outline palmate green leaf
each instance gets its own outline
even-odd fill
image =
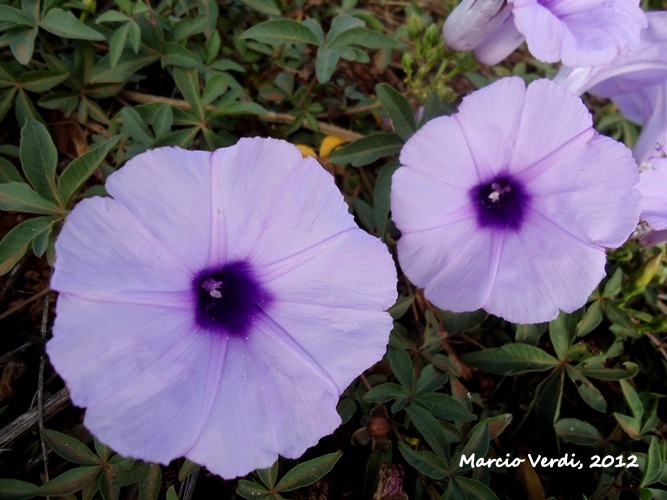
[[[427,476],[438,481],[444,478],[448,475],[448,467],[445,461],[433,453],[428,451],[416,451],[403,442],[399,442],[399,450],[401,454],[408,463],[418,471]]]
[[[39,214],[54,214],[64,212],[61,208],[53,202],[42,197],[24,182],[20,182],[11,182],[0,185],[0,210],[7,210]]]
[[[541,349],[530,345],[514,343],[497,348],[491,348],[461,356],[461,360],[468,365],[483,369],[491,373],[502,375],[516,374],[537,371],[544,371],[552,369],[560,362],[558,360]]]
[[[242,479],[238,483],[236,494],[243,498],[255,500],[255,499],[259,499],[259,500],[268,498],[269,494],[269,490],[261,485],[254,482]]]
[[[537,324],[517,324],[516,327],[515,342],[520,343],[536,346],[537,345],[541,337],[546,330],[547,324],[545,323],[541,323]]]
[[[658,481],[661,476],[663,467],[665,467],[667,457],[663,456],[660,444],[655,436],[651,436],[651,440],[647,455],[640,487],[644,487],[652,484]]]
[[[0,479],[0,495],[3,500],[22,500],[35,497],[39,492],[39,487],[31,483],[14,479]]]
[[[22,129],[21,133],[20,156],[23,170],[27,178],[38,193],[45,198],[55,202],[62,207],[57,189],[55,176],[58,156],[57,151],[49,133],[44,125],[34,120],[28,120]]]
[[[163,66],[172,66],[195,69],[199,72],[204,71],[204,66],[198,55],[177,43],[169,42],[164,45],[162,57],[161,61]]]
[[[639,368],[637,364],[630,362],[623,362],[624,369],[617,368],[599,369],[585,369],[585,362],[578,364],[577,368],[582,374],[588,377],[600,380],[620,380],[632,378],[638,374]]]
[[[490,441],[489,428],[487,422],[483,421],[473,427],[468,434],[466,443],[453,459],[453,465],[457,471],[463,471],[467,470],[471,467],[470,464],[466,463],[459,467],[460,462],[460,458],[464,456],[469,458],[474,455],[476,459],[485,457],[488,451]]]
[[[102,470],[102,466],[81,466],[67,471],[41,486],[39,489],[39,494],[45,496],[61,496],[70,494],[80,490],[89,483],[97,480],[97,476]]]
[[[378,171],[374,189],[373,209],[374,213],[376,226],[378,235],[384,240],[385,236],[390,208],[390,196],[392,177],[393,173],[401,166],[397,159],[394,159],[389,162]]]
[[[432,392],[415,397],[413,402],[429,410],[434,415],[444,420],[456,422],[463,422],[476,420],[476,416],[468,411],[466,407],[460,402],[454,398],[445,394]]]
[[[20,87],[16,95],[15,106],[15,113],[17,121],[22,126],[26,124],[30,120],[34,120],[40,123],[44,124],[44,121],[36,110],[32,101],[28,96],[25,90]]]
[[[249,115],[253,116],[255,115],[259,116],[267,114],[269,112],[260,105],[256,103],[247,101],[235,101],[233,102],[227,103],[222,106],[216,108],[215,112],[210,115],[213,116],[234,116]]]
[[[603,446],[604,439],[598,430],[594,426],[587,422],[582,421],[576,418],[565,418],[559,420],[554,424],[554,428],[558,437],[568,442],[583,446]]]
[[[644,408],[640,399],[635,389],[625,380],[621,380],[620,383],[621,388],[629,408],[634,416],[640,419],[644,416]]]
[[[19,82],[24,89],[33,92],[43,92],[51,89],[60,83],[64,82],[70,75],[69,73],[57,71],[34,71],[25,73],[20,77]]]
[[[602,394],[584,375],[575,368],[570,365],[566,365],[566,371],[569,377],[576,386],[579,394],[584,401],[592,408],[602,413],[606,412],[607,403]]]
[[[3,157],[0,157],[0,185],[4,183],[15,182],[23,182],[23,179],[20,174],[17,168],[9,161]]]
[[[413,111],[410,105],[403,95],[386,83],[376,85],[375,90],[377,95],[392,121],[393,126],[395,131],[402,139],[407,141],[417,129],[417,125]]]
[[[294,20],[290,19],[279,19],[275,20],[270,20],[260,23],[241,34],[241,39],[253,39],[267,44],[304,43],[317,45],[318,41],[316,36],[309,28]]]
[[[547,378],[538,385],[536,390],[535,403],[536,413],[548,422],[554,422],[559,418],[560,414],[565,376],[565,370],[561,367],[552,371]]]
[[[272,466],[268,468],[262,469],[256,471],[260,480],[267,488],[272,489],[275,485],[277,480],[278,474],[278,470],[279,462],[277,459]]]
[[[45,429],[42,434],[52,450],[65,459],[78,465],[100,465],[100,458],[94,453],[84,444],[77,439],[66,435],[57,431]]]
[[[435,391],[436,391],[443,387],[449,379],[448,374],[439,370],[430,363],[423,368],[420,374],[415,387],[415,394],[420,395]]]
[[[340,34],[351,29],[365,26],[365,22],[356,17],[345,14],[342,14],[335,17],[332,22],[326,38],[326,45],[331,46],[335,43]]]
[[[51,33],[62,38],[101,41],[105,40],[104,35],[86,25],[77,19],[72,12],[57,8],[52,8],[43,16],[39,24],[42,28]]]
[[[10,109],[11,109],[17,90],[16,88],[10,88],[0,93],[0,122],[4,119]]]
[[[31,26],[34,24],[32,19],[23,11],[9,6],[8,5],[0,4],[0,19],[3,21],[12,23],[18,25],[22,25]]]
[[[385,49],[398,48],[404,44],[384,34],[374,30],[363,27],[356,27],[345,31],[336,37],[335,41],[332,42],[332,46],[341,46],[356,45],[370,49]]]
[[[619,412],[614,412],[613,415],[622,429],[634,440],[640,440],[642,436],[641,433],[641,419],[618,413]]]
[[[578,323],[576,333],[578,337],[582,337],[588,334],[600,325],[603,319],[600,302],[596,300],[589,305],[581,321]]]
[[[329,159],[332,163],[339,164],[350,164],[353,166],[358,167],[370,164],[381,158],[391,155],[398,154],[404,142],[399,136],[394,133],[376,133],[364,137],[337,149],[329,155]]]
[[[403,349],[394,347],[390,345],[387,351],[387,358],[390,364],[392,372],[398,380],[402,387],[411,393],[414,383],[414,370],[412,366],[412,361],[407,352]]]
[[[331,471],[342,455],[342,452],[338,451],[301,463],[289,471],[278,483],[274,490],[278,492],[292,491],[296,489],[311,485],[323,477]]]
[[[0,243],[0,277],[10,271],[13,267],[23,256],[26,252],[32,241],[45,231],[50,230],[53,224],[62,217],[59,216],[51,216],[47,217],[40,217],[23,221],[7,233]]]
[[[199,470],[202,467],[198,464],[186,459],[181,467],[179,471],[178,478],[181,483],[188,476],[193,473]]]
[[[242,0],[242,3],[251,9],[263,14],[270,16],[280,16],[281,12],[279,8],[276,3],[272,0]]]
[[[38,31],[37,27],[17,31],[13,34],[10,46],[12,53],[19,63],[26,65],[31,61],[34,50],[34,46]]]
[[[113,10],[110,10],[96,17],[95,24],[99,24],[107,22],[127,22],[131,20],[127,15],[121,12]]]
[[[365,401],[373,403],[383,403],[395,399],[397,400],[409,397],[409,393],[406,389],[399,385],[394,383],[385,383],[372,388],[364,396]]]
[[[120,59],[126,44],[130,26],[128,22],[118,28],[111,37],[109,44],[109,55],[111,68],[115,67]]]
[[[123,119],[122,130],[140,143],[146,146],[150,146],[155,139],[152,133],[148,128],[139,114],[134,108],[126,107],[121,110],[120,115]]]
[[[89,83],[124,82],[141,69],[150,64],[160,59],[161,55],[141,49],[137,55],[131,50],[125,49],[115,67],[111,65],[111,59],[109,54],[103,57],[89,73]]]
[[[473,498],[477,500],[498,500],[498,496],[487,486],[477,480],[456,475],[453,480],[457,485],[464,498]]]
[[[408,405],[406,410],[416,428],[424,438],[436,455],[445,460],[449,459],[449,445],[445,431],[437,419],[427,410],[417,405]]]
[[[200,120],[204,120],[204,106],[203,106],[200,94],[199,78],[196,70],[189,68],[176,67],[174,70],[174,79],[177,86],[184,98],[190,105],[195,116]]]
[[[558,317],[549,323],[549,333],[552,344],[559,360],[563,360],[572,341],[573,337],[570,327],[570,314],[561,311]]]
[[[316,62],[316,75],[319,83],[325,83],[329,81],[336,68],[341,55],[341,49],[338,47],[329,47],[322,45],[318,48]]]

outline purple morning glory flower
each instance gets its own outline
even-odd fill
[[[642,193],[641,210],[641,214],[640,219],[648,224],[650,231],[642,236],[640,240],[643,244],[650,245],[655,245],[663,243],[667,241],[667,158],[653,158],[650,167],[645,170],[640,174],[640,178],[637,188]]]
[[[396,298],[396,270],[385,245],[357,227],[331,177],[312,157],[303,159],[298,149],[284,141],[254,138],[211,153],[162,147],[137,156],[108,178],[106,186],[111,198],[84,199],[70,214],[56,243],[57,259],[51,287],[60,292],[53,338],[46,347],[52,363],[66,382],[73,402],[87,409],[84,423],[98,438],[122,454],[164,464],[182,455],[227,479],[270,466],[280,454],[294,459],[341,423],[336,410],[339,395],[356,376],[383,356],[393,320],[386,311]]]
[[[569,312],[581,307],[605,274],[605,247],[621,246],[635,228],[639,218],[638,170],[630,151],[619,143],[599,134],[593,129],[591,116],[580,99],[553,82],[539,79],[527,88],[520,78],[505,78],[464,98],[457,114],[433,119],[408,140],[400,154],[401,167],[393,176],[391,199],[392,215],[402,235],[398,243],[398,259],[407,277],[416,285],[425,289],[425,297],[440,308],[461,312],[483,308],[514,323],[536,323],[555,319],[560,309]]]
[[[600,65],[610,61],[627,47],[636,49],[639,45],[640,32],[647,24],[646,17],[639,5],[639,0],[582,0],[572,1],[550,0],[465,0],[452,13],[453,20],[445,23],[444,32],[446,41],[450,47],[459,50],[475,49],[476,56],[481,62],[491,65],[496,64],[513,52],[525,39],[532,56],[546,62],[562,62],[567,65],[576,66]],[[505,8],[505,4],[511,5],[511,13]]]

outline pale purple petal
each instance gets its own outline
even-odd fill
[[[576,95],[580,95],[589,90],[594,94],[600,97],[611,97],[630,92],[634,92],[667,81],[667,59],[665,55],[667,51],[667,11],[645,13],[648,19],[648,27],[641,31],[640,46],[635,50],[630,48],[624,50],[616,57],[606,64],[588,67],[575,67],[563,66],[553,80],[564,86]]]
[[[56,242],[56,261],[54,274],[50,286],[55,290],[88,297],[105,297],[130,302],[137,300],[149,302],[171,302],[174,292],[185,292],[190,291],[193,267],[173,253],[147,229],[145,221],[141,221],[122,204],[110,198],[94,198],[83,200],[73,209]]]
[[[477,45],[474,51],[475,58],[482,63],[489,66],[496,65],[507,57],[522,44],[525,38],[516,28],[513,15],[509,15],[504,20],[484,41]]]
[[[511,13],[511,6],[503,0],[464,0],[448,15],[443,28],[443,33],[446,45],[455,50],[464,51],[472,50],[485,40]]]
[[[514,144],[519,128],[526,92],[525,83],[519,78],[504,78],[490,86],[484,88],[464,98],[459,108],[459,113],[454,116],[460,126],[476,166],[479,180],[485,180],[494,174],[497,170],[510,164],[514,149]],[[497,98],[498,94],[505,96],[502,100]],[[465,120],[460,118],[465,115]]]
[[[652,230],[667,230],[667,159],[662,158],[653,160],[651,167],[641,173],[639,182],[636,188],[642,193],[641,210],[641,220],[647,222]]]
[[[644,235],[640,239],[640,243],[647,246],[661,245],[662,244],[667,243],[667,230],[660,231],[650,231]]]
[[[156,240],[178,259],[190,268],[197,269],[207,265],[210,243],[211,207],[211,197],[201,195],[210,190],[211,182],[210,161],[211,153],[203,151],[193,152],[174,147],[165,147],[146,152],[133,158],[121,169],[109,177],[105,186],[111,196],[126,207]],[[187,227],[189,231],[174,231],[177,226]]]
[[[528,188],[533,195],[532,207],[555,224],[571,233],[582,241],[603,247],[615,248],[623,244],[635,229],[639,216],[639,192],[628,188],[638,183],[638,168],[635,164],[630,151],[623,145],[604,136],[581,135],[577,140],[568,143],[524,173]]]
[[[547,80],[539,80],[528,86],[520,125],[516,137],[516,141],[511,160],[508,164],[510,173],[516,174],[529,167],[546,157],[565,144],[582,134],[593,135],[591,115],[583,105],[581,99],[573,95],[565,89],[558,86]]]
[[[265,319],[258,321],[249,339],[235,338],[228,343],[219,384],[210,409],[210,415],[196,443],[186,454],[189,459],[227,477],[242,476],[257,468],[268,468],[276,459],[278,453],[289,458],[297,458],[309,447],[314,446],[322,436],[329,434],[341,423],[336,408],[339,392],[299,347]]]
[[[529,50],[537,58],[546,62],[556,62],[561,61],[568,66],[590,66],[608,63],[623,50],[627,48],[635,50],[639,48],[640,32],[647,24],[646,17],[639,6],[638,0],[587,0],[565,1],[543,0],[512,0],[514,21],[517,28],[526,38]]]
[[[539,214],[531,212],[520,232],[506,232],[492,291],[485,309],[512,322],[524,324],[543,322],[557,317],[559,311],[572,312],[585,304],[588,297],[604,276],[605,252],[603,248],[587,244]]]

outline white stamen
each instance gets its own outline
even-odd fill
[[[501,195],[511,191],[511,188],[508,184],[504,187],[497,183],[492,183],[491,186],[493,190],[488,196],[491,201],[495,203],[499,201]]]
[[[220,291],[216,290],[211,290],[209,293],[211,297],[218,299],[222,297],[222,295]]]

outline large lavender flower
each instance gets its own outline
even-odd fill
[[[70,214],[56,245],[57,259],[51,287],[60,292],[53,338],[46,347],[51,361],[67,383],[74,404],[87,408],[84,424],[99,438],[123,455],[164,463],[183,455],[228,479],[272,464],[280,454],[294,459],[341,423],[336,408],[339,395],[356,376],[383,356],[392,320],[385,310],[395,301],[396,271],[385,245],[357,227],[332,179],[312,158],[303,159],[298,149],[280,140],[243,138],[237,145],[210,153],[161,148],[142,154],[108,178],[106,188],[112,197],[83,200]]]
[[[476,56],[481,62],[491,65],[498,63],[518,47],[525,38],[532,55],[545,62],[562,62],[567,65],[578,66],[600,65],[610,61],[627,47],[636,49],[639,45],[640,31],[647,23],[646,18],[639,5],[639,0],[579,0],[573,1],[551,0],[464,0],[454,11],[444,26],[445,39],[449,46],[458,50],[469,50],[474,48]],[[511,5],[511,12],[506,8],[506,4]]]
[[[592,126],[591,116],[579,98],[551,81],[539,80],[526,87],[520,78],[505,78],[463,99],[458,114],[429,121],[405,144],[400,157],[402,166],[393,176],[391,204],[393,217],[402,234],[398,244],[398,259],[406,275],[418,286],[425,288],[425,297],[439,307],[458,312],[483,308],[512,322],[533,323],[555,319],[560,309],[569,312],[581,307],[605,273],[605,247],[620,246],[635,228],[639,215],[639,194],[633,187],[638,181],[638,170],[629,150],[619,143],[596,133]]]

